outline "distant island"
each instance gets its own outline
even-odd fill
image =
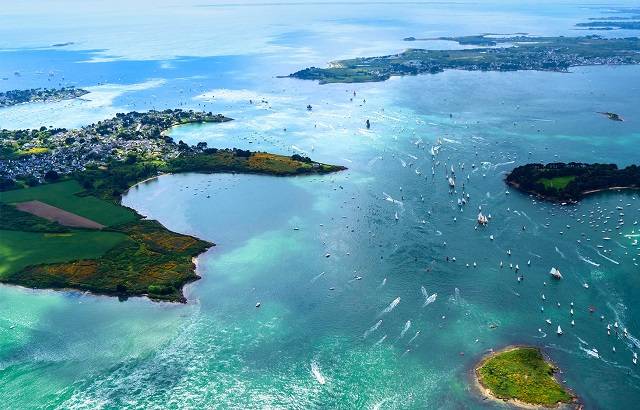
[[[609,119],[613,121],[623,122],[624,120],[619,114],[611,112],[597,112],[607,117]]]
[[[146,220],[136,212],[119,204],[122,194],[136,183],[167,173],[197,172],[202,173],[229,172],[264,174],[277,176],[330,173],[346,168],[319,163],[299,155],[286,156],[238,149],[211,149],[203,142],[191,147],[180,140],[177,144],[163,132],[174,125],[196,122],[226,122],[232,119],[217,114],[178,110],[131,112],[75,130],[42,128],[35,130],[0,130],[0,282],[34,288],[59,289],[74,289],[124,298],[132,296],[147,296],[154,300],[186,302],[182,289],[185,284],[198,279],[193,258],[215,244],[194,237],[169,231],[157,221]]]
[[[484,395],[489,398],[506,402],[519,407],[545,407],[550,408],[571,404],[578,406],[576,397],[558,382],[554,376],[557,370],[552,364],[545,360],[540,350],[534,347],[520,346],[512,346],[493,353],[482,359],[475,369],[474,376],[478,386]]]
[[[579,23],[576,24],[577,27],[585,28],[591,30],[640,30],[640,21],[609,20],[602,20],[598,21],[594,21]]]
[[[0,92],[0,108],[7,107],[19,104],[35,102],[48,102],[66,100],[77,98],[89,93],[89,91],[83,89],[72,87],[64,87],[62,88],[53,89],[45,88],[40,88],[24,90],[12,90],[4,92]]]
[[[635,8],[615,7],[613,8],[607,7],[603,9],[608,15],[600,17],[589,18],[587,22],[576,23],[576,27],[588,30],[640,30],[640,8]]]
[[[632,165],[620,170],[615,164],[588,164],[571,162],[573,163],[550,163],[545,165],[537,163],[532,163],[517,167],[508,174],[505,180],[507,184],[521,191],[535,195],[543,199],[556,202],[566,202],[575,203],[590,194],[608,190],[631,189],[640,189],[640,166]]]
[[[490,37],[486,34],[477,36],[445,37],[423,40],[443,40],[454,41],[464,45],[477,45],[478,48],[455,50],[441,50],[409,49],[401,53],[387,56],[357,58],[332,62],[328,68],[309,67],[289,75],[289,77],[307,80],[317,80],[320,84],[333,83],[351,83],[384,81],[393,76],[414,75],[425,73],[437,74],[447,69],[454,69],[472,71],[508,71],[529,70],[566,72],[570,67],[596,65],[617,65],[640,64],[640,39],[636,37],[611,39],[593,35],[581,37],[532,37],[520,35],[507,37]],[[407,37],[405,41],[420,41],[414,37]]]

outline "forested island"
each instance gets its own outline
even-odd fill
[[[538,348],[522,346],[512,346],[493,353],[484,358],[476,367],[474,376],[482,392],[486,397],[503,401],[519,406],[531,408],[531,406],[556,407],[561,404],[568,404],[572,403],[578,406],[576,397],[559,383],[554,376],[558,369],[546,360]]]
[[[194,237],[171,232],[156,221],[145,220],[136,212],[120,204],[122,194],[134,184],[164,173],[198,172],[202,173],[233,172],[283,176],[335,172],[346,168],[316,162],[296,154],[289,156],[235,149],[212,149],[203,142],[191,146],[181,141],[177,143],[163,133],[171,126],[193,122],[224,122],[232,119],[216,114],[178,110],[131,112],[75,130],[42,128],[35,130],[1,130],[0,139],[0,282],[33,288],[74,289],[124,298],[143,295],[155,300],[186,302],[182,289],[185,284],[197,279],[193,258],[214,245]]]
[[[581,37],[532,37],[521,35],[502,37],[490,37],[486,35],[460,37],[444,37],[424,40],[443,40],[454,41],[464,45],[475,45],[479,48],[452,50],[440,50],[410,49],[398,54],[384,56],[356,58],[331,62],[328,68],[311,67],[289,75],[289,77],[308,80],[318,80],[321,84],[332,83],[351,83],[385,81],[392,76],[415,75],[423,73],[437,74],[447,69],[475,71],[508,71],[529,70],[566,72],[572,66],[640,64],[640,39],[636,37],[611,39],[593,35]],[[407,37],[405,41],[421,41],[413,37]]]
[[[77,98],[89,93],[89,91],[83,89],[72,87],[63,87],[58,89],[40,88],[21,90],[12,90],[4,92],[0,92],[0,108],[7,107],[19,104],[34,102],[46,102],[66,100]]]
[[[589,164],[572,162],[570,163],[553,163],[545,164],[533,163],[517,167],[508,174],[505,181],[509,185],[524,192],[532,194],[546,200],[558,202],[576,202],[588,195],[600,191],[624,189],[640,189],[640,166],[632,165],[619,170],[616,164]]]

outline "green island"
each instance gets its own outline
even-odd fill
[[[188,172],[210,173],[223,172],[253,173],[278,176],[328,173],[345,169],[344,167],[322,164],[299,155],[287,156],[236,149],[209,148],[205,142],[191,147],[181,141],[176,143],[163,132],[171,126],[193,122],[225,122],[231,119],[209,113],[178,110],[132,112],[75,130],[42,128],[37,130],[2,130],[0,141],[0,283],[47,289],[72,289],[125,298],[132,296],[147,296],[153,300],[186,302],[182,289],[184,285],[199,278],[195,271],[194,258],[215,244],[194,237],[169,231],[157,221],[147,220],[133,210],[120,204],[122,194],[135,184],[162,174]]]
[[[560,384],[554,376],[557,368],[545,360],[540,350],[534,347],[513,346],[491,354],[483,359],[476,367],[474,376],[481,390],[486,397],[505,401],[523,407],[557,407],[562,404],[574,404],[578,401],[574,395]]]
[[[72,87],[52,88],[40,88],[24,90],[12,90],[4,92],[0,92],[0,108],[7,107],[19,104],[34,102],[48,102],[66,100],[77,98],[89,93],[89,91],[71,86]]]
[[[636,37],[624,38],[605,38],[595,35],[579,37],[532,37],[521,35],[506,37],[490,37],[486,35],[459,37],[444,37],[433,39],[417,39],[409,36],[405,41],[433,40],[449,40],[464,45],[474,45],[479,47],[459,50],[443,50],[409,49],[397,54],[384,56],[356,58],[331,62],[328,68],[311,67],[292,73],[289,77],[307,80],[317,80],[320,84],[335,83],[351,83],[384,81],[393,76],[415,75],[425,73],[437,74],[447,69],[474,71],[512,71],[527,70],[567,72],[570,67],[596,65],[619,65],[640,64],[640,39]]]
[[[636,165],[631,165],[620,170],[615,164],[589,164],[572,162],[570,163],[552,163],[546,164],[532,163],[517,167],[508,174],[505,180],[507,184],[521,191],[532,194],[549,201],[575,203],[587,195],[598,192],[609,190],[632,189],[640,189],[640,167]]]

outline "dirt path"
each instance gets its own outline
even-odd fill
[[[16,208],[21,211],[29,213],[58,223],[63,226],[95,229],[103,229],[105,226],[87,218],[75,214],[36,200],[16,204]]]

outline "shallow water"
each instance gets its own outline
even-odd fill
[[[473,34],[488,31],[529,31],[538,34],[575,34],[572,25],[600,12],[570,4],[533,9],[508,3],[482,5],[406,4],[401,7],[315,6],[266,6],[185,7],[168,32],[184,28],[184,36],[153,38],[145,33],[154,26],[117,20],[118,14],[100,17],[102,32],[93,35],[65,28],[54,20],[13,44],[0,60],[2,90],[48,84],[48,75],[35,72],[55,70],[55,81],[95,87],[85,100],[0,109],[0,126],[10,128],[51,124],[77,127],[125,110],[180,106],[221,112],[236,119],[233,123],[181,126],[170,131],[176,141],[288,153],[305,153],[321,161],[346,165],[349,171],[325,176],[282,178],[245,175],[169,175],[138,185],[125,196],[123,203],[179,232],[193,234],[218,244],[197,259],[201,279],[187,287],[188,305],[162,304],[135,297],[125,302],[83,294],[0,288],[0,368],[3,378],[0,397],[22,408],[486,408],[496,405],[479,399],[469,383],[469,369],[489,349],[520,342],[542,346],[563,371],[562,377],[590,408],[632,408],[640,396],[639,372],[630,360],[640,338],[638,273],[639,193],[617,192],[595,195],[572,207],[545,204],[506,188],[502,178],[513,167],[530,161],[638,162],[640,69],[636,67],[593,67],[573,69],[571,74],[526,72],[508,73],[448,72],[360,85],[324,85],[273,77],[342,56],[371,55],[399,50],[405,35]],[[224,42],[192,41],[213,13],[222,13],[232,21],[251,21],[247,33]],[[137,44],[114,39],[122,27],[135,27],[142,39]],[[26,49],[59,41],[78,40],[69,50]],[[445,175],[453,164],[458,178],[458,192],[450,194]],[[617,321],[631,336],[607,336],[606,324]],[[148,18],[166,23],[177,11],[168,6]],[[478,208],[492,217],[488,227],[474,229]],[[603,118],[596,111],[620,112],[628,120],[620,124]],[[457,204],[463,180],[471,201],[461,212]],[[552,266],[561,269],[565,279],[554,283],[547,273]],[[429,152],[440,138],[441,146],[435,160]],[[575,327],[571,327],[570,302],[574,302]],[[557,323],[565,330],[562,338],[555,335]],[[224,32],[226,22],[206,36]],[[523,282],[509,265],[519,265]],[[425,294],[438,296],[425,307]],[[371,119],[372,129],[364,129],[364,119]],[[599,359],[585,352],[596,348]]]

